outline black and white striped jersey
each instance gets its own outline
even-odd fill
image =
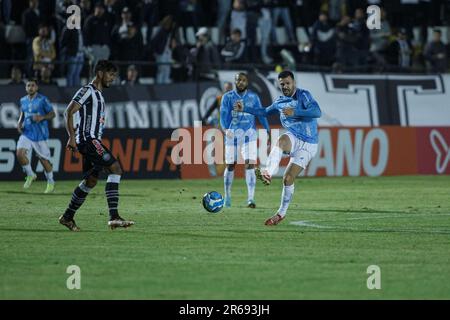
[[[105,122],[105,102],[101,92],[91,83],[90,83],[77,91],[72,100],[79,104],[81,107],[77,113],[76,122],[76,144],[80,143],[90,139],[101,139]]]

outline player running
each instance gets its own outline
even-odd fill
[[[109,87],[116,77],[117,73],[117,66],[106,60],[100,60],[95,67],[95,77],[91,83],[81,88],[75,95],[66,110],[66,126],[69,137],[67,144],[67,148],[73,151],[78,151],[82,154],[84,179],[74,191],[70,202],[65,212],[59,219],[60,223],[72,231],[80,231],[74,220],[74,216],[78,208],[82,205],[90,191],[96,186],[100,171],[105,170],[108,174],[105,192],[109,209],[109,225],[112,230],[118,227],[129,227],[135,222],[125,220],[119,216],[118,210],[119,196],[119,187],[122,171],[119,163],[101,141],[105,120],[105,102],[102,94],[102,90]],[[73,115],[78,112],[80,121],[75,130],[73,124]]]
[[[225,207],[231,207],[231,188],[234,176],[234,170],[238,157],[237,153],[239,149],[245,162],[245,175],[248,192],[247,206],[254,209],[256,206],[254,199],[256,180],[255,169],[255,165],[257,158],[257,137],[255,120],[255,116],[251,114],[233,110],[238,103],[252,109],[264,111],[259,98],[257,94],[248,89],[248,75],[242,72],[235,75],[235,83],[236,89],[228,92],[223,95],[220,110],[220,122],[222,129],[225,133],[225,162],[227,166],[224,172]],[[270,128],[267,120],[264,116],[258,118],[260,122],[268,132],[270,138]]]
[[[49,131],[47,122],[55,117],[55,113],[47,97],[38,92],[38,85],[36,79],[29,79],[26,84],[26,88],[27,96],[21,97],[20,104],[21,111],[17,126],[20,136],[17,145],[17,150],[16,155],[19,162],[27,176],[23,188],[28,189],[37,176],[32,169],[30,160],[27,155],[33,149],[36,153],[41,163],[44,168],[44,172],[47,179],[47,186],[44,193],[50,193],[54,191],[55,183],[53,176],[53,168],[50,159],[50,150],[48,145]]]
[[[317,152],[318,146],[318,141],[317,118],[321,118],[321,111],[318,104],[307,90],[297,88],[293,73],[289,71],[283,71],[278,76],[279,85],[283,93],[272,105],[264,109],[256,108],[252,108],[247,105],[237,104],[235,109],[260,116],[266,116],[276,112],[280,112],[280,122],[287,132],[281,135],[276,144],[272,149],[268,158],[266,166],[264,170],[256,169],[256,175],[264,184],[270,185],[272,176],[277,172],[283,153],[290,156],[290,161],[283,177],[283,188],[281,198],[281,203],[277,213],[265,221],[265,225],[276,225],[284,219],[286,213],[294,192],[294,183],[295,179],[306,167]]]

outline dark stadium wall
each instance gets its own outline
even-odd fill
[[[410,126],[450,126],[450,75],[423,75],[419,76],[385,75],[359,75],[304,73],[296,73],[297,86],[308,89],[319,103],[322,110],[322,116],[319,120],[320,127],[334,127],[349,126],[368,127],[389,125]],[[146,129],[192,127],[195,121],[199,121],[220,94],[220,84],[226,81],[232,81],[236,71],[220,71],[218,82],[206,82],[163,85],[118,86],[105,91],[105,98],[107,103],[106,128],[135,128]],[[24,94],[24,88],[20,86],[0,86],[0,128],[15,128],[19,113],[18,101]],[[63,112],[78,88],[55,87],[41,86],[41,92],[50,98],[58,116],[50,122],[53,129],[64,128]],[[280,95],[277,85],[277,74],[273,72],[268,74],[250,73],[250,89],[258,93],[264,106],[268,105]],[[273,116],[268,120],[272,124],[279,123],[277,117]]]

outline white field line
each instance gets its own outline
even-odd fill
[[[396,218],[411,218],[418,217],[439,216],[450,216],[450,213],[425,213],[419,214],[421,213],[415,214],[406,213],[404,214],[391,215],[379,216],[372,217],[366,216],[362,217],[342,218],[338,218],[334,219],[332,218],[324,220],[315,220],[315,222],[327,222],[342,221],[363,220],[373,220],[377,219]],[[369,214],[377,214],[375,213],[366,213]]]
[[[321,229],[328,229],[354,231],[362,231],[385,232],[408,232],[427,233],[446,234],[450,234],[450,229],[444,230],[434,229],[436,230],[411,229],[404,228],[400,229],[395,228],[391,229],[375,228],[366,228],[346,226],[340,226],[323,224],[319,224],[316,222],[332,222],[331,221],[320,221],[313,222],[305,221],[296,221],[290,222],[291,225],[295,225],[301,227]],[[360,220],[367,219],[365,220],[376,219],[391,218],[394,216],[384,216],[382,217],[368,217],[340,219],[338,220],[341,221]],[[434,215],[449,216],[450,214],[426,214],[426,216]],[[407,218],[404,216],[396,216],[396,218]],[[420,215],[425,217],[425,214]]]

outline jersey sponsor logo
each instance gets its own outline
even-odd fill
[[[78,101],[79,100],[83,97],[89,88],[88,87],[85,87],[81,88],[74,100]]]
[[[109,161],[111,159],[111,155],[110,154],[106,152],[106,153],[103,154],[102,159],[105,161]]]
[[[450,160],[450,149],[444,138],[438,130],[434,129],[430,132],[429,139],[434,151],[436,156],[436,172],[440,174],[444,173],[447,168],[448,164]]]
[[[94,139],[93,141],[92,139],[92,143],[95,147],[97,153],[102,156],[105,152],[105,150],[99,141]]]

